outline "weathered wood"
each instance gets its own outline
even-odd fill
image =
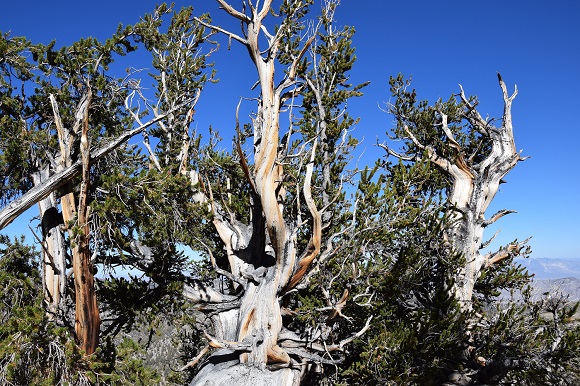
[[[328,359],[311,352],[313,346],[325,347],[312,341],[292,341],[297,347],[281,347],[280,335],[283,325],[280,300],[305,277],[313,260],[320,256],[324,210],[317,207],[322,204],[313,196],[320,191],[319,180],[315,189],[315,162],[321,152],[325,163],[323,190],[329,189],[332,163],[330,153],[324,154],[322,141],[327,141],[325,129],[317,130],[313,137],[305,137],[301,154],[290,154],[293,133],[291,127],[281,138],[280,115],[285,102],[298,95],[307,86],[304,79],[297,80],[298,71],[304,57],[318,36],[314,30],[300,42],[300,47],[280,47],[287,42],[287,34],[294,34],[297,23],[293,15],[286,15],[274,33],[270,34],[263,21],[271,13],[271,1],[253,4],[241,12],[235,9],[225,0],[217,0],[223,11],[242,22],[242,34],[238,35],[195,17],[197,22],[244,45],[256,69],[260,94],[252,125],[253,151],[253,165],[249,165],[241,146],[238,116],[236,111],[236,125],[238,136],[236,146],[242,170],[250,188],[250,222],[244,225],[215,199],[209,183],[205,185],[205,197],[197,201],[210,203],[213,214],[213,222],[227,253],[231,273],[220,273],[231,280],[236,292],[240,294],[239,308],[213,316],[214,331],[209,343],[212,347],[230,349],[225,356],[222,351],[212,354],[191,385],[227,384],[234,383],[258,385],[299,385],[306,368],[301,361],[322,363]],[[295,188],[297,197],[295,210],[287,210],[288,194],[285,181],[295,177],[287,175],[283,165],[294,163],[299,156],[300,168],[305,167]],[[285,58],[287,65],[277,82],[275,71],[280,62],[277,55],[291,55]],[[309,242],[299,251],[298,236],[302,230],[308,230]],[[296,1],[289,7],[300,15],[306,4]],[[327,119],[324,107],[315,112],[323,127]],[[324,12],[333,12],[336,2],[327,2]],[[323,209],[332,202],[327,193],[323,198]],[[192,181],[201,181],[193,171],[183,171],[192,176]],[[322,94],[316,95],[322,107]],[[335,350],[342,350],[342,343]],[[213,257],[208,249],[213,266]]]
[[[96,294],[93,264],[91,260],[91,255],[89,241],[90,235],[88,205],[90,181],[90,154],[88,133],[89,125],[89,107],[92,95],[89,87],[87,97],[87,101],[83,111],[79,111],[77,115],[82,115],[83,120],[80,147],[82,167],[82,177],[76,213],[78,223],[79,233],[75,234],[74,229],[69,230],[69,238],[74,241],[72,248],[72,260],[75,289],[75,332],[81,348],[86,355],[92,355],[98,347],[100,331],[100,316]],[[69,192],[66,202],[62,204],[64,214],[65,208],[73,213],[75,212],[74,198]]]
[[[3,229],[28,209],[53,192],[57,191],[75,178],[79,177],[82,170],[82,161],[80,160],[47,178],[41,185],[35,186],[18,199],[13,201],[0,211],[0,229]],[[95,162],[100,160],[125,143],[134,136],[142,132],[148,127],[165,118],[168,114],[162,114],[144,124],[130,130],[124,132],[100,148],[95,150],[91,154],[91,159]]]
[[[267,369],[262,369],[249,365],[240,363],[236,353],[226,349],[222,349],[213,354],[194,379],[189,386],[224,386],[241,385],[264,386],[295,386],[299,384],[295,381],[300,378],[300,370],[287,368],[275,371],[271,371]]]
[[[517,94],[517,88],[510,97],[503,79],[497,74],[504,101],[504,109],[501,127],[494,127],[477,112],[476,107],[466,97],[461,87],[460,97],[464,107],[463,118],[467,119],[472,129],[478,131],[485,140],[491,143],[491,151],[477,164],[468,164],[465,149],[461,148],[448,126],[448,117],[442,112],[438,112],[440,120],[437,124],[448,139],[448,145],[453,151],[453,157],[442,157],[431,144],[421,143],[404,121],[403,128],[407,137],[422,153],[409,157],[387,149],[390,154],[404,160],[414,160],[421,159],[423,155],[449,177],[452,184],[448,194],[449,202],[455,207],[450,215],[451,223],[447,233],[447,237],[453,248],[464,256],[465,264],[457,274],[452,291],[464,309],[470,309],[475,284],[482,270],[491,264],[496,263],[514,253],[519,253],[522,248],[520,244],[508,246],[501,255],[482,255],[480,251],[486,243],[482,240],[485,227],[496,221],[503,216],[513,212],[508,210],[499,211],[488,220],[485,219],[485,213],[499,189],[500,184],[505,176],[520,161],[525,159],[517,152],[514,139],[511,112],[512,102]]]
[[[53,192],[46,197],[38,202],[39,213],[41,218],[42,238],[39,242],[42,246],[43,258],[43,278],[45,301],[47,305],[47,314],[50,319],[57,317],[61,301],[64,297],[66,285],[66,248],[63,231],[61,228],[63,224],[63,219],[61,214],[58,210],[57,201]],[[37,174],[33,176],[34,186],[41,185],[49,172],[48,165]]]
[[[244,39],[211,25],[207,26],[227,34],[245,45],[256,68],[261,88],[260,103],[254,126],[254,166],[252,176],[245,167],[246,176],[253,188],[258,211],[253,211],[252,225],[246,226],[224,214],[209,192],[214,214],[214,224],[226,249],[232,273],[246,280],[238,312],[231,315],[237,317],[236,321],[219,320],[221,327],[228,329],[235,327],[235,331],[220,331],[225,336],[235,336],[237,342],[251,343],[252,349],[247,352],[240,353],[240,361],[263,371],[269,363],[289,363],[290,357],[277,345],[278,335],[282,327],[279,299],[279,293],[288,283],[293,273],[296,257],[295,238],[288,229],[283,214],[283,191],[281,187],[284,172],[279,160],[279,121],[281,102],[281,94],[291,83],[274,85],[275,57],[278,47],[278,38],[270,39],[269,55],[264,58],[258,44],[262,28],[262,21],[268,15],[269,1],[249,16],[237,11],[224,1],[219,1],[224,10],[234,17],[243,19],[247,25]],[[262,266],[268,259],[264,256],[267,249],[271,250],[275,265]],[[266,229],[267,238],[260,235]],[[275,384],[286,384],[278,379]],[[290,377],[290,385],[294,380]]]
[[[460,272],[454,288],[455,294],[464,308],[470,308],[473,294],[473,289],[483,269],[501,259],[490,260],[490,255],[481,255],[480,250],[483,243],[483,234],[485,227],[494,222],[504,215],[513,212],[504,210],[493,216],[489,220],[485,220],[485,214],[491,202],[499,190],[499,186],[508,172],[513,169],[518,162],[523,160],[516,148],[513,132],[511,113],[512,102],[517,94],[517,86],[512,96],[508,95],[506,85],[498,73],[498,81],[503,94],[504,110],[501,127],[490,127],[489,123],[484,120],[465,96],[462,89],[461,97],[467,111],[467,118],[474,128],[482,127],[482,135],[491,141],[491,152],[478,164],[467,169],[465,165],[459,162],[465,157],[461,149],[458,157],[452,162],[455,172],[449,172],[453,182],[450,200],[457,210],[452,217],[453,224],[449,233],[449,239],[456,250],[462,252],[466,260],[465,265]],[[514,252],[519,253],[521,248],[507,248],[503,258]],[[442,127],[447,128],[445,119]]]

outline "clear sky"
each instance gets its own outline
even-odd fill
[[[508,175],[487,216],[504,207],[519,212],[502,218],[486,235],[490,236],[499,228],[503,229],[493,245],[498,246],[517,238],[521,240],[533,235],[531,242],[534,257],[580,258],[580,174],[579,170],[580,108],[580,2],[574,0],[430,1],[345,0],[336,15],[338,25],[354,25],[357,31],[354,40],[358,60],[352,73],[353,82],[372,81],[365,91],[365,96],[349,104],[351,114],[362,117],[353,134],[364,139],[362,148],[369,159],[378,153],[373,143],[386,139],[385,131],[392,126],[392,118],[379,109],[389,98],[388,77],[400,73],[413,76],[413,85],[422,99],[448,98],[462,84],[467,94],[478,94],[482,116],[502,117],[502,98],[495,74],[499,71],[511,91],[516,83],[520,91],[512,109],[517,147],[531,158],[519,164]],[[26,36],[34,42],[48,43],[52,39],[57,39],[57,45],[70,43],[81,37],[92,36],[104,39],[114,32],[118,23],[133,24],[142,14],[153,11],[156,1],[120,1],[102,0],[97,2],[61,1],[13,1],[4,1],[0,17],[0,30]],[[233,127],[235,107],[240,96],[250,95],[249,88],[257,80],[245,52],[235,45],[227,52],[227,41],[221,38],[222,50],[215,57],[220,83],[207,88],[197,109],[197,123],[201,128],[211,124],[218,129],[229,130]],[[230,22],[211,0],[176,1],[176,6],[192,5],[200,12],[210,11],[217,24],[226,25]],[[28,220],[16,222],[9,231],[17,232],[19,227],[27,228]],[[231,5],[238,6],[242,1],[232,0]],[[229,146],[229,139],[225,136],[224,147]]]

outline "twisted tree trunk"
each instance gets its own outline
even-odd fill
[[[422,143],[412,131],[405,115],[397,117],[402,124],[405,135],[421,154],[406,156],[398,153],[384,146],[390,154],[405,160],[420,160],[424,158],[436,165],[451,180],[451,186],[448,192],[448,198],[453,207],[450,217],[451,223],[447,232],[447,238],[454,250],[462,254],[465,259],[465,264],[457,274],[452,291],[464,310],[471,309],[473,290],[477,280],[485,268],[510,256],[518,255],[528,240],[513,243],[495,253],[481,254],[481,249],[485,248],[493,239],[483,242],[483,235],[485,228],[513,210],[500,210],[488,219],[485,218],[485,213],[499,189],[504,177],[520,161],[525,160],[516,149],[514,138],[511,111],[511,105],[517,94],[517,90],[510,96],[500,75],[498,74],[499,84],[503,94],[504,109],[501,127],[495,127],[478,113],[476,106],[467,99],[462,89],[459,95],[464,108],[459,118],[468,120],[470,128],[481,135],[481,144],[489,144],[491,150],[477,163],[473,162],[474,154],[468,155],[458,142],[448,125],[448,116],[441,111],[437,111],[438,121],[435,126],[441,129],[447,141],[451,156],[443,156],[442,149],[437,149],[431,144]]]
[[[245,45],[256,68],[261,92],[258,111],[254,120],[254,167],[250,169],[238,142],[238,151],[242,168],[251,188],[252,204],[251,224],[246,225],[232,219],[218,203],[213,200],[211,191],[207,197],[214,214],[214,223],[227,252],[231,272],[218,271],[233,280],[242,295],[236,308],[220,314],[216,330],[217,337],[208,336],[210,346],[222,349],[212,356],[190,385],[229,384],[234,383],[260,385],[295,385],[300,383],[301,373],[296,361],[290,357],[288,349],[280,346],[283,328],[280,302],[282,296],[299,282],[310,264],[320,251],[321,229],[321,216],[313,200],[311,184],[314,156],[316,152],[316,140],[309,151],[310,156],[302,188],[302,193],[312,220],[311,237],[307,247],[298,258],[296,229],[303,225],[294,218],[285,218],[283,210],[286,193],[282,184],[285,174],[282,164],[286,156],[285,149],[279,135],[279,120],[284,91],[295,83],[296,67],[311,43],[311,39],[296,53],[283,81],[276,86],[274,81],[275,63],[282,35],[289,26],[282,25],[275,36],[266,35],[268,43],[267,55],[259,47],[260,36],[264,27],[262,21],[270,13],[271,1],[267,1],[258,9],[251,7],[249,14],[238,12],[223,0],[217,0],[225,11],[245,25],[243,38],[197,19],[201,24],[226,34]]]
[[[510,97],[503,79],[497,74],[504,101],[504,109],[501,127],[494,127],[485,121],[461,91],[461,98],[466,107],[466,117],[474,129],[478,130],[482,136],[491,142],[491,152],[480,162],[467,167],[467,156],[454,139],[447,125],[447,117],[442,115],[442,126],[451,143],[457,150],[457,157],[452,160],[433,160],[451,177],[452,183],[450,202],[456,207],[452,217],[452,224],[449,234],[449,239],[454,248],[463,254],[466,261],[455,283],[454,293],[465,309],[471,307],[474,286],[481,273],[485,268],[502,260],[513,254],[518,255],[525,242],[511,244],[497,252],[483,255],[480,250],[489,244],[491,240],[484,242],[483,237],[484,229],[505,215],[514,211],[504,209],[485,219],[485,213],[498,191],[503,179],[516,164],[524,159],[517,150],[514,138],[511,111],[512,102],[517,94],[517,88]]]

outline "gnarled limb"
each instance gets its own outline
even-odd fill
[[[213,222],[227,253],[232,275],[243,279],[233,285],[239,297],[239,309],[220,313],[222,327],[212,345],[233,351],[239,362],[231,361],[232,369],[239,364],[249,364],[238,369],[255,368],[275,372],[277,376],[295,383],[300,379],[299,371],[294,370],[296,354],[290,354],[279,344],[282,327],[281,297],[304,279],[313,261],[319,256],[323,242],[323,228],[331,226],[332,217],[324,214],[331,213],[333,200],[339,200],[339,194],[334,189],[340,190],[329,177],[335,157],[339,159],[343,154],[331,154],[353,145],[342,143],[335,148],[336,137],[328,138],[324,125],[335,116],[327,117],[324,104],[336,85],[330,77],[324,91],[312,78],[310,84],[317,87],[319,109],[311,113],[316,115],[317,129],[310,133],[292,130],[294,115],[290,112],[290,129],[281,136],[280,114],[290,99],[305,93],[308,77],[303,69],[304,57],[309,53],[315,53],[316,31],[309,30],[306,35],[289,37],[302,27],[297,20],[308,5],[298,0],[283,5],[284,16],[275,32],[269,31],[264,22],[271,10],[271,1],[245,3],[241,11],[236,10],[225,0],[217,0],[222,9],[241,23],[241,32],[236,34],[202,20],[198,22],[244,45],[256,69],[258,80],[253,88],[260,86],[257,110],[252,116],[253,155],[246,156],[243,150],[238,116],[239,104],[236,113],[236,149],[243,174],[249,185],[250,221],[245,225],[212,190],[208,180],[204,193],[214,215]],[[207,364],[192,383],[197,384],[208,377],[207,372],[214,364]],[[332,238],[343,233],[337,229],[327,243],[327,256],[331,256],[335,250]],[[303,251],[299,249],[299,241],[305,235],[308,242]],[[344,306],[346,298],[334,305],[338,311]],[[346,128],[337,131],[344,134],[341,140],[348,141]],[[287,172],[292,165],[298,169],[298,174]],[[230,376],[229,370],[220,373],[219,378]],[[275,71],[280,64],[285,68],[276,75]],[[294,139],[302,135],[302,143],[298,144]],[[251,343],[251,348],[246,349],[245,343]],[[324,149],[325,142],[333,144]],[[328,164],[325,170],[320,164]],[[333,9],[334,2],[327,7]]]
[[[195,303],[225,303],[234,301],[238,299],[237,297],[230,295],[226,295],[219,292],[214,289],[210,286],[204,284],[195,279],[191,285],[185,285],[183,291],[183,296]]]
[[[493,214],[489,219],[482,222],[482,227],[486,227],[494,223],[502,217],[509,214],[513,213],[517,213],[516,211],[512,210],[503,209]]]
[[[488,267],[497,263],[508,257],[513,256],[519,256],[523,254],[523,251],[531,237],[521,242],[513,242],[502,248],[498,251],[494,253],[489,253],[485,255],[485,261],[486,259],[485,267]]]
[[[315,141],[311,151],[311,158],[306,170],[305,180],[303,188],[303,192],[306,203],[312,217],[313,223],[311,237],[306,250],[298,262],[298,267],[296,271],[289,280],[286,290],[288,290],[295,286],[302,278],[306,272],[310,264],[320,251],[322,225],[321,220],[321,216],[312,197],[312,190],[311,183],[315,153],[316,153],[317,141]]]

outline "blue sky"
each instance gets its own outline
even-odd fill
[[[580,92],[580,2],[571,0],[435,1],[394,1],[344,0],[336,16],[339,25],[354,25],[357,31],[354,40],[358,60],[352,73],[353,82],[371,81],[363,97],[349,104],[350,114],[362,117],[353,134],[364,139],[361,149],[369,159],[377,154],[376,141],[386,139],[385,132],[392,124],[392,118],[379,109],[389,98],[388,77],[400,73],[413,76],[413,85],[422,99],[448,98],[462,84],[467,94],[479,95],[481,115],[501,117],[502,99],[495,72],[500,72],[511,91],[516,83],[520,91],[512,109],[517,147],[531,158],[519,164],[507,177],[488,214],[504,208],[519,212],[503,218],[485,235],[490,236],[500,227],[502,231],[493,245],[498,246],[517,238],[521,240],[533,235],[531,242],[534,257],[580,258],[580,177],[578,155],[580,140]],[[36,1],[5,1],[0,17],[0,30],[26,36],[34,42],[47,42],[56,38],[57,45],[70,43],[81,37],[92,36],[104,39],[114,32],[119,23],[132,24],[143,14],[153,10],[156,1],[118,1],[80,2],[67,0],[54,2]],[[209,125],[228,132],[233,127],[235,108],[239,97],[250,95],[249,89],[256,79],[251,65],[244,51],[235,45],[227,52],[227,41],[221,38],[222,50],[214,57],[221,82],[205,89],[197,111],[197,124],[201,128]],[[208,0],[176,1],[177,6],[192,5],[200,12],[210,11],[216,23],[226,26],[229,22],[213,1]],[[9,231],[27,230],[28,221],[24,219],[13,224]],[[224,147],[229,146],[229,138],[224,134]],[[242,3],[232,0],[232,6]]]

